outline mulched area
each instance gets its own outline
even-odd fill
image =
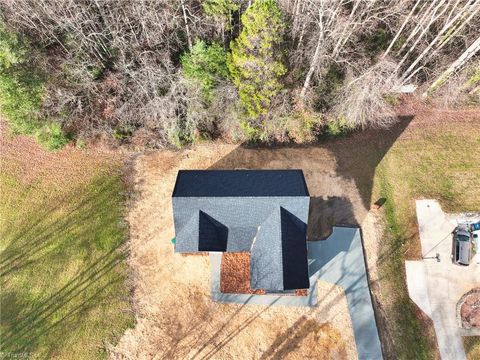
[[[462,326],[465,328],[480,328],[480,289],[470,292],[463,300],[460,310],[460,314],[462,322]]]
[[[222,257],[221,267],[220,290],[223,293],[248,294],[259,294],[257,295],[265,294],[265,290],[257,289],[255,290],[250,287],[250,253],[246,252],[241,253],[224,253]]]
[[[263,295],[267,293],[262,289],[252,289],[250,286],[250,253],[246,252],[240,252],[236,253],[223,253],[221,265],[220,286],[220,290],[222,293],[245,294],[250,294]],[[287,293],[283,295],[298,296],[308,296],[308,289],[298,289],[291,293]]]

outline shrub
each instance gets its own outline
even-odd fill
[[[27,60],[28,48],[16,35],[8,31],[0,20],[0,111],[10,126],[10,130],[15,134],[34,135],[38,141],[49,149],[59,149],[69,141],[61,131],[59,124],[41,122],[38,115],[43,101],[44,89],[44,80],[41,74]]]
[[[43,92],[43,84],[41,79],[37,73],[28,68],[25,64],[25,59],[26,49],[21,42],[19,38],[5,28],[0,21],[0,110],[10,125],[13,132],[19,134],[32,134],[38,126],[35,117],[36,113],[41,105]]]
[[[287,129],[288,137],[292,142],[299,143],[311,142],[315,140],[316,133],[316,129],[321,126],[322,118],[320,114],[310,111],[306,109],[302,109],[302,110],[294,112],[289,116],[288,121],[286,125]]]
[[[344,135],[352,131],[354,128],[350,125],[345,117],[338,117],[340,118],[329,119],[327,120],[324,132],[325,135],[329,137],[335,137]]]
[[[396,121],[397,118],[391,106],[387,103],[386,99],[398,85],[399,81],[394,74],[395,64],[387,61],[382,61],[367,69],[361,74],[354,78],[350,78],[337,100],[334,110],[335,116],[339,118],[344,118],[346,125],[352,128],[383,127],[387,127]]]
[[[331,65],[328,69],[326,73],[322,76],[316,89],[316,100],[314,105],[316,110],[323,112],[329,111],[343,84],[345,77],[345,75],[337,65]]]
[[[213,89],[220,79],[225,79],[229,75],[226,63],[226,54],[224,50],[219,44],[215,43],[208,45],[201,41],[197,41],[192,50],[181,57],[181,61],[183,73],[186,78],[194,79],[196,81],[200,84],[206,100],[211,101],[213,96]]]
[[[49,122],[40,127],[35,131],[35,135],[39,142],[43,144],[48,150],[56,150],[60,149],[64,146],[70,141],[69,137],[63,134],[60,124],[57,123]]]
[[[365,43],[365,47],[368,53],[372,57],[376,55],[380,52],[386,50],[392,39],[392,34],[384,29],[379,28],[375,30],[364,39]]]

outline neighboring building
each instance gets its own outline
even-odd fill
[[[176,237],[175,252],[183,253],[204,252],[250,252],[250,284],[252,289],[263,289],[270,292],[309,288],[306,236],[309,207],[309,194],[303,174],[301,170],[181,170],[178,174],[173,194],[173,209]]]

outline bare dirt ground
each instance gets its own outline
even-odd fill
[[[133,279],[135,288],[133,299],[137,322],[136,327],[126,332],[117,346],[110,349],[111,358],[199,359],[280,358],[356,359],[356,353],[345,296],[341,290],[327,284],[319,284],[319,306],[312,308],[290,308],[230,305],[213,303],[210,299],[210,277],[208,257],[174,255],[170,240],[174,235],[171,205],[171,197],[177,169],[220,169],[253,168],[260,169],[299,168],[304,171],[311,198],[308,238],[317,241],[328,236],[332,226],[341,224],[361,226],[383,348],[387,358],[394,358],[392,341],[381,305],[383,300],[378,301],[377,274],[381,216],[378,210],[369,211],[371,203],[375,169],[395,141],[414,136],[422,136],[437,123],[476,122],[476,111],[467,110],[463,112],[430,109],[419,104],[403,106],[399,114],[403,120],[390,130],[368,130],[350,137],[325,142],[319,145],[289,147],[251,148],[236,145],[206,144],[181,151],[154,151],[137,157],[132,168],[137,198],[128,217],[131,230],[129,263],[134,273]]]
[[[345,297],[342,290],[327,284],[320,284],[321,305],[314,308],[270,307],[213,303],[210,299],[210,273],[208,257],[174,255],[170,239],[174,236],[172,220],[171,194],[178,169],[205,168],[227,168],[246,167],[240,159],[248,160],[249,167],[269,168],[284,167],[299,167],[300,162],[306,168],[309,160],[300,158],[306,152],[293,149],[293,154],[284,151],[244,150],[243,156],[233,157],[226,164],[225,159],[237,150],[238,146],[210,144],[179,152],[161,151],[140,156],[135,163],[135,185],[139,195],[128,218],[131,227],[130,264],[134,272],[135,293],[134,304],[137,320],[136,328],[127,331],[116,347],[111,349],[111,358],[202,359],[231,359],[246,358],[259,359],[280,358],[303,359],[309,357],[319,359],[356,359],[356,354],[352,330]],[[321,149],[312,149],[311,156],[325,158],[329,153]],[[333,195],[319,180],[310,186]],[[327,172],[321,171],[327,179],[332,175]]]

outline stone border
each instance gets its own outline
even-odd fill
[[[470,335],[475,336],[480,335],[480,328],[476,327],[473,327],[469,324],[465,324],[461,316],[461,308],[464,303],[465,299],[470,295],[474,293],[479,293],[480,295],[480,287],[477,287],[472,289],[463,295],[462,296],[459,300],[456,305],[456,316],[459,327],[467,331],[473,333]]]

